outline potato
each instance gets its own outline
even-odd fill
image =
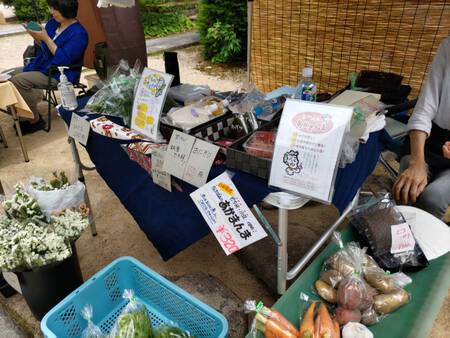
[[[321,280],[317,280],[315,283],[315,287],[320,297],[330,303],[335,304],[337,303],[337,291],[329,285]]]
[[[370,308],[366,310],[362,313],[361,322],[363,324],[367,326],[370,326],[375,324],[379,322],[379,317],[373,308],[374,307],[370,307]]]
[[[332,270],[322,271],[320,275],[320,280],[321,280],[329,285],[330,285],[335,288],[337,287],[339,283],[343,278],[343,276],[336,270],[330,269]]]
[[[336,310],[335,314],[335,318],[340,325],[344,325],[348,323],[349,322],[360,322],[361,320],[361,312],[358,310],[349,310],[342,307],[338,307]]]
[[[363,264],[364,268],[371,269],[381,269],[377,263],[375,261],[370,255],[365,254],[363,258]]]
[[[385,314],[390,313],[394,311],[403,305],[407,303],[410,299],[410,295],[404,289],[399,289],[395,292],[390,294],[382,294],[374,297],[374,307],[375,311],[379,314]]]
[[[346,309],[350,310],[359,309],[361,304],[364,292],[364,285],[362,281],[359,277],[352,276],[352,277],[346,279],[342,281],[339,286],[337,295],[338,297],[338,304]]]
[[[384,274],[379,271],[367,271],[365,274],[365,278],[369,285],[370,285],[385,294],[389,294],[398,291],[399,287],[393,278],[389,275]]]
[[[353,264],[347,259],[346,258],[345,254],[343,251],[339,251],[327,259],[326,264],[327,265],[333,269],[338,271],[341,275],[346,276],[348,276],[352,274],[355,270]]]

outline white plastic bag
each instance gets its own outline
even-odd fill
[[[62,189],[48,191],[44,191],[38,190],[34,188],[30,184],[27,188],[28,193],[36,199],[41,209],[48,218],[52,213],[63,210],[68,208],[77,207],[84,202],[85,190],[84,184],[77,180],[75,183],[68,186]]]

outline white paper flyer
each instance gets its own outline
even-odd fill
[[[148,137],[155,141],[158,141],[158,132],[160,116],[164,105],[169,88],[173,79],[173,75],[168,74],[147,68],[145,68],[142,75],[134,100],[132,113],[131,128]]]
[[[281,188],[314,199],[326,202],[331,202],[334,190],[334,182],[344,134],[349,127],[353,111],[352,107],[339,106],[288,99],[285,104],[277,135],[271,169],[269,185]]]
[[[226,172],[225,172],[194,192],[190,195],[203,217],[226,254],[229,255],[267,236],[267,234],[254,216]]]

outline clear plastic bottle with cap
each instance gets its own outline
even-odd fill
[[[295,93],[294,98],[299,100],[315,102],[317,93],[317,88],[316,84],[312,80],[313,73],[313,69],[310,67],[305,67],[302,72],[302,78],[299,84]]]
[[[78,103],[76,97],[73,85],[68,79],[64,73],[64,69],[69,69],[69,67],[63,66],[59,66],[58,69],[61,73],[60,77],[60,81],[58,84],[58,90],[60,93],[63,108],[67,110],[74,110],[78,107]]]

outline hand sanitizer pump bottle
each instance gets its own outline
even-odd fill
[[[64,73],[64,69],[69,69],[69,67],[61,66],[57,68],[61,73],[60,77],[60,81],[58,85],[58,90],[60,93],[63,108],[67,110],[75,110],[78,106],[78,105],[73,85],[70,81],[69,83],[67,76]]]

